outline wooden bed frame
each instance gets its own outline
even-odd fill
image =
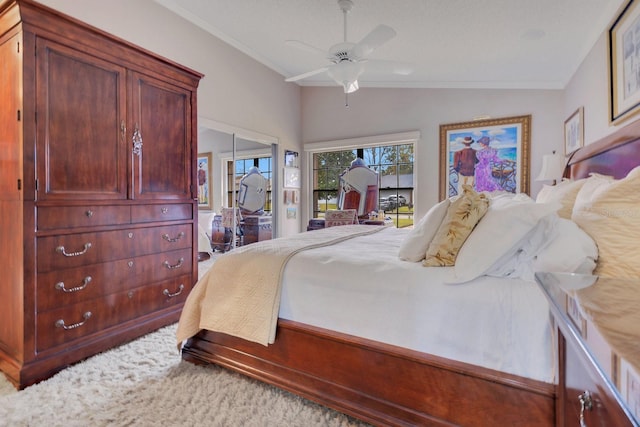
[[[219,333],[202,331],[185,344],[182,354],[184,360],[200,364],[214,363],[263,381],[375,425],[409,426],[420,425],[459,425],[470,426],[489,425],[554,426],[556,386],[554,385],[348,335],[286,320],[279,319],[276,342],[268,347]],[[570,159],[564,175],[576,178],[586,177],[590,171],[622,177],[635,166],[640,164],[640,120],[576,152]]]

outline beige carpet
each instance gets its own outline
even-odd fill
[[[130,343],[98,355],[64,370],[50,379],[19,392],[14,389],[4,376],[0,374],[0,426],[56,427],[122,426],[295,426],[365,426],[366,424],[286,392],[216,366],[198,366],[182,361],[174,345],[176,324],[150,334]],[[201,275],[211,262],[200,263]]]

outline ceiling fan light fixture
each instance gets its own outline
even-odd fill
[[[359,89],[359,85],[357,79],[356,81],[344,83],[343,86],[345,94],[346,93],[352,93],[358,90]]]
[[[337,83],[343,87],[345,93],[352,93],[359,89],[358,80],[364,69],[361,63],[348,61],[341,61],[328,69],[328,75]]]

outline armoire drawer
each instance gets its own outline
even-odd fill
[[[145,283],[153,283],[192,273],[192,248],[178,250],[107,262],[66,269],[50,271],[38,275],[37,292],[37,311],[41,312],[69,305],[125,290],[133,289]]]
[[[117,325],[122,323],[179,303],[183,303],[191,288],[191,275],[185,275],[160,283],[144,286],[79,303],[38,314],[36,320],[36,346],[38,353]]]
[[[40,237],[37,240],[37,265],[38,273],[104,262],[150,254],[192,247],[192,224],[179,224],[145,228],[116,230],[100,232]]]
[[[74,206],[48,207],[39,207],[37,210],[37,226],[39,230],[43,230],[110,225],[130,224],[131,220],[131,210],[129,206]]]
[[[151,205],[137,205],[131,207],[131,219],[133,223],[181,220],[188,220],[193,218],[193,204],[153,204]]]

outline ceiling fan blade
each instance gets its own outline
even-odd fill
[[[368,73],[382,73],[387,74],[408,75],[412,73],[414,69],[413,65],[409,63],[394,61],[386,60],[371,59],[362,61],[365,67],[365,71]]]
[[[351,49],[352,56],[356,59],[360,59],[365,58],[373,52],[377,48],[391,39],[396,36],[396,31],[387,25],[381,24],[375,28]]]
[[[285,44],[296,48],[302,50],[318,55],[320,55],[326,58],[328,55],[326,50],[321,49],[314,46],[298,40],[285,40]]]
[[[291,77],[285,79],[286,82],[292,82],[296,81],[319,74],[328,70],[328,67],[323,67],[318,69],[301,74]]]

